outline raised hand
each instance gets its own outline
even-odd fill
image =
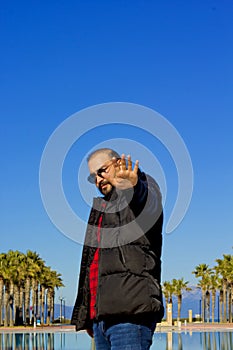
[[[131,157],[129,154],[127,157],[127,161],[124,154],[122,154],[121,159],[117,159],[113,158],[112,160],[115,171],[113,173],[103,173],[103,177],[107,180],[115,187],[122,190],[131,188],[136,185],[138,180],[138,174],[137,176],[138,171],[139,163],[138,159],[135,163],[134,167],[133,169]]]

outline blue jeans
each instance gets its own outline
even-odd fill
[[[156,326],[155,322],[148,326],[130,323],[120,323],[108,326],[104,321],[93,324],[93,330],[96,348],[96,350],[148,350],[152,343],[153,334]]]

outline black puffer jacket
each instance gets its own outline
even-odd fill
[[[134,321],[143,322],[152,318],[158,322],[162,319],[164,310],[162,303],[161,286],[160,288],[162,232],[163,217],[160,191],[158,186],[152,178],[139,171],[138,183],[133,190],[122,191],[118,192],[114,189],[110,195],[104,198],[95,198],[92,207],[87,228],[81,263],[78,293],[72,316],[71,324],[76,325],[76,330],[91,328],[92,322],[89,317],[89,303],[90,299],[89,288],[89,274],[90,266],[97,248],[97,229],[99,218],[102,214],[101,237],[99,256],[99,275],[96,308],[97,320],[122,321]]]

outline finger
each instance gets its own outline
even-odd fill
[[[140,161],[136,160],[133,172],[136,174],[137,174],[139,166],[139,162]]]
[[[114,156],[111,160],[112,164],[115,166],[117,166],[118,162],[118,159],[115,157]]]
[[[112,158],[113,163],[112,164],[114,168],[114,174],[116,175],[120,170],[121,159],[117,158]]]
[[[121,164],[120,162],[121,166],[121,170],[126,170],[126,163],[125,156],[126,155],[122,154],[121,159]]]
[[[128,164],[128,170],[131,171],[132,171],[132,163],[131,156],[129,155],[127,156]]]

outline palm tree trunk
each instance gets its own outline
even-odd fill
[[[36,282],[35,297],[35,318],[36,318],[39,312],[38,309],[39,311],[39,286],[38,282]]]
[[[228,317],[229,315],[228,319],[228,323],[229,321],[231,324],[232,320],[232,296],[231,291],[232,293],[232,287],[229,288],[228,297]]]
[[[20,325],[23,325],[25,320],[24,317],[24,289],[23,285],[20,286],[20,290],[19,297],[20,297],[19,304],[19,319]]]
[[[206,292],[206,318],[208,323],[209,323],[210,317],[210,294],[208,290]]]
[[[43,286],[41,286],[41,323],[44,324],[45,318],[45,287]]]
[[[47,296],[47,311],[46,320],[46,324],[50,324],[51,312],[51,293],[49,288],[48,287]]]
[[[41,288],[42,290],[41,284],[38,289],[37,301],[38,303],[37,302],[36,313],[36,317],[37,319],[40,318],[42,322],[41,314],[42,296],[42,292]]]
[[[205,320],[205,303],[206,305],[205,301],[206,293],[204,289],[202,289],[202,321],[204,324]]]
[[[30,278],[28,277],[26,278],[25,289],[25,319],[26,325],[29,325],[30,323]]]
[[[232,324],[232,314],[233,300],[233,282],[231,285],[231,316],[230,321]]]
[[[182,295],[178,295],[178,306],[177,304],[178,308],[177,322],[180,321],[181,307],[182,299]]]
[[[51,308],[51,319],[53,323],[54,320],[54,306],[55,294],[54,289],[53,289],[51,297],[52,301]]]
[[[228,282],[224,281],[223,286],[223,322],[227,322],[227,283]]]
[[[19,324],[19,313],[20,299],[20,295],[19,286],[15,285],[14,288],[14,323],[17,327]]]
[[[9,302],[10,300],[9,305],[9,321],[10,327],[13,327],[14,326],[13,313],[14,297],[14,285],[12,281],[10,284],[10,289]]]
[[[220,323],[224,322],[223,321],[223,311],[222,313],[223,307],[223,290],[220,290],[219,295],[219,301],[220,315]]]
[[[4,300],[4,327],[8,327],[9,325],[8,314],[9,316],[9,290],[7,285],[5,285]]]
[[[3,297],[4,283],[3,278],[0,277],[0,326],[2,325],[3,321],[2,317],[3,301]]]
[[[212,319],[212,323],[216,322],[215,321],[215,311],[216,297],[216,293],[213,289],[212,292],[212,302],[211,309]]]
[[[32,279],[32,290],[31,288],[32,292],[32,314],[31,323],[34,324],[35,320],[35,312],[36,302],[37,288],[37,284],[35,279]]]

